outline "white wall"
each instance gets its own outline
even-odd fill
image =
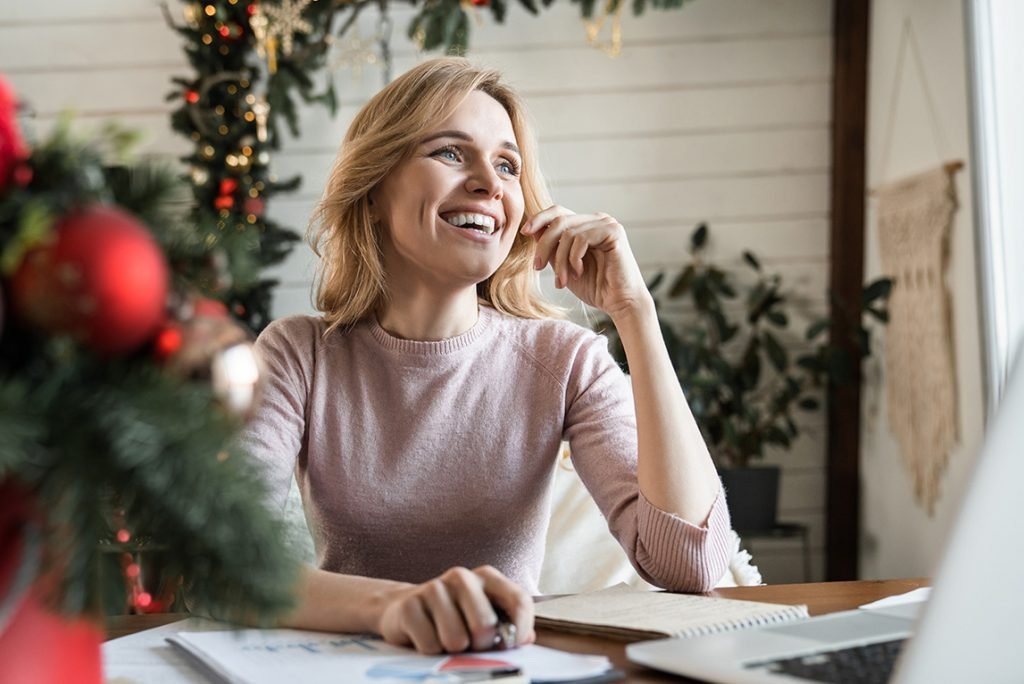
[[[517,6],[510,8],[507,26],[493,26],[487,14],[472,30],[472,58],[500,67],[523,93],[536,121],[545,169],[557,202],[582,211],[605,210],[623,221],[641,265],[648,270],[673,267],[685,259],[689,233],[696,221],[710,221],[716,255],[731,261],[746,247],[760,255],[767,266],[781,268],[810,312],[824,312],[828,262],[829,113],[831,80],[831,2],[816,0],[696,0],[679,10],[623,19],[624,52],[616,60],[586,46],[576,4],[561,1],[536,20]],[[166,96],[171,76],[189,74],[176,36],[165,27],[156,4],[148,0],[53,0],[25,3],[8,1],[0,17],[0,64],[22,96],[32,102],[45,129],[66,106],[78,111],[83,128],[112,117],[148,132],[148,152],[168,154],[187,150],[186,141],[169,130]],[[303,230],[344,130],[356,110],[379,85],[379,75],[368,67],[359,81],[347,72],[336,73],[342,108],[333,120],[319,107],[302,113],[302,137],[287,142],[272,164],[282,178],[299,171],[305,176],[301,192],[270,204],[270,215]],[[811,414],[794,454],[771,459],[785,464],[781,517],[810,524],[815,577],[822,576],[824,452],[823,417]],[[274,302],[275,315],[310,310],[311,251],[301,247],[276,272],[283,282]],[[751,544],[768,581],[802,580],[797,546],[783,541]],[[410,10],[395,12],[395,73],[410,67],[420,57],[404,35]],[[366,11],[362,35],[373,33],[373,13]]]
[[[956,189],[960,205],[954,220],[947,284],[952,296],[952,329],[958,402],[960,444],[952,453],[934,518],[914,502],[911,481],[888,425],[885,391],[876,379],[864,392],[862,458],[862,519],[861,577],[874,578],[929,575],[933,570],[975,456],[983,429],[981,363],[971,189],[963,12],[961,0],[877,0],[873,5],[870,60],[868,182],[871,187],[952,159],[964,160],[967,168],[957,175]],[[938,149],[931,129],[926,91],[909,49],[904,59],[902,82],[889,151],[882,149],[893,101],[891,94],[896,73],[898,44],[905,16],[909,17],[917,40],[945,149]],[[876,200],[868,200],[867,269],[869,278],[879,275]],[[867,368],[869,377],[878,368],[874,363]]]

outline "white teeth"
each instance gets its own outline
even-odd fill
[[[495,230],[495,219],[486,215],[474,213],[462,213],[450,216],[446,219],[450,224],[457,227],[470,226],[478,226],[480,231],[486,234],[492,234]]]

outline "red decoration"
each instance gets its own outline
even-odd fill
[[[472,5],[479,7],[486,7],[490,5],[490,0],[472,0]]]
[[[30,515],[30,501],[24,491],[10,482],[0,481],[0,595],[13,612],[5,616],[0,633],[0,678],[5,682],[29,682],[43,684],[71,682],[86,684],[103,682],[100,648],[104,633],[100,623],[57,615],[44,607],[47,593],[39,579],[26,586],[18,587],[17,574],[32,549],[26,540],[25,525]],[[59,654],[59,658],[41,656],[41,645],[45,645],[46,654]],[[21,600],[17,598],[16,592],[21,592]]]
[[[200,94],[195,90],[189,89],[184,92],[183,96],[187,103],[192,104],[197,104],[200,99]]]
[[[246,6],[246,11],[249,16],[254,15],[258,10],[258,3],[254,2]]]
[[[225,178],[220,181],[219,188],[219,195],[231,195],[238,189],[238,181],[232,178]]]
[[[19,187],[26,187],[31,183],[34,176],[34,172],[31,166],[27,163],[22,162],[16,165],[12,174],[12,178],[15,184]]]
[[[158,359],[164,360],[172,356],[180,350],[183,338],[181,328],[176,324],[168,324],[158,333],[154,341],[154,353]]]
[[[234,205],[234,198],[229,195],[222,195],[214,199],[214,207],[221,210],[226,210],[231,209]]]
[[[49,332],[70,334],[102,353],[113,354],[129,352],[145,342],[157,329],[164,317],[169,275],[162,251],[148,231],[132,216],[115,207],[91,205],[61,219],[54,227],[54,239],[48,244],[29,253],[10,282],[13,309],[26,320]]]
[[[244,202],[244,209],[245,213],[254,215],[259,218],[263,215],[265,208],[265,204],[262,199],[249,197]]]
[[[229,314],[227,307],[223,302],[217,300],[206,298],[199,298],[193,301],[193,317],[228,318]]]
[[[17,124],[16,115],[16,98],[4,79],[0,76],[0,192],[5,189],[13,170],[28,157],[28,149],[25,144]]]

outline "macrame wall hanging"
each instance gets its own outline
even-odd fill
[[[890,427],[896,438],[913,482],[915,500],[932,516],[941,492],[940,484],[958,435],[957,395],[951,315],[951,300],[946,284],[951,229],[957,206],[954,175],[963,165],[955,160],[928,171],[883,184],[876,188],[879,241],[883,273],[895,280],[889,303],[890,317],[886,338],[886,375]],[[908,45],[920,75],[940,156],[945,148],[924,70],[908,17],[904,22],[898,53],[895,82],[883,159],[887,161],[904,57]]]

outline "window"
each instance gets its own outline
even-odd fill
[[[965,6],[967,14],[971,99],[976,219],[980,296],[985,352],[986,396],[989,415],[998,401],[1015,352],[1024,340],[1024,116],[1024,81],[1021,77],[1024,61],[1024,4],[1018,0],[968,0]]]

